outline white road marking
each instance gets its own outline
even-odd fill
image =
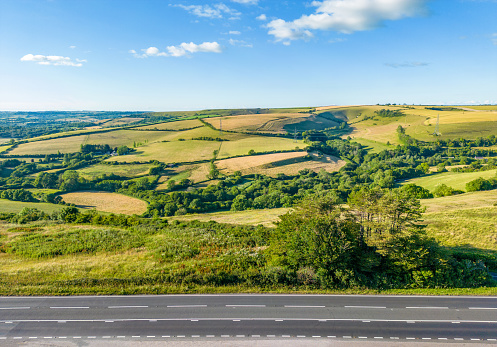
[[[266,305],[237,305],[231,304],[233,305],[228,304],[230,305],[225,305],[225,307],[266,307]]]
[[[76,339],[80,339],[83,337],[79,336],[75,336],[72,338]]]
[[[431,338],[425,338],[427,337],[423,338],[421,339],[423,340],[431,340]]]
[[[399,339],[399,337],[390,337],[390,339]]]
[[[122,308],[147,308],[150,306],[142,306],[136,305],[138,306],[108,306],[109,309]]]
[[[44,337],[44,339],[51,339],[54,337],[49,336],[48,337]]]
[[[88,339],[96,339],[96,336],[88,336]]]
[[[307,336],[303,335],[297,335],[297,338],[304,338]]]
[[[0,310],[20,310],[29,309],[32,307],[1,307]]]
[[[415,338],[413,337],[406,337],[407,340],[415,340]]]
[[[448,338],[438,338],[438,340],[448,340]]]
[[[277,336],[273,335],[267,335],[268,338],[274,338]]]
[[[336,338],[336,336],[326,336],[329,338]]]
[[[374,339],[383,339],[383,337],[374,337]]]
[[[29,339],[37,339],[39,337],[29,337]]]
[[[321,336],[317,336],[319,335],[315,336],[312,336],[312,338],[321,338]]]
[[[192,338],[198,338],[201,336],[199,335],[192,335]]]
[[[343,338],[348,339],[352,338],[352,336],[343,336]]]
[[[155,336],[147,336],[147,338],[155,338]]]
[[[289,338],[292,336],[288,335],[282,335],[283,338]]]
[[[476,338],[471,338],[471,341],[480,341],[480,339]]]
[[[382,309],[386,309],[386,307],[382,306],[344,306],[344,308],[365,308]]]
[[[167,308],[194,308],[203,307],[207,307],[207,305],[168,305]]]
[[[86,306],[84,307],[73,307],[58,306],[54,307],[50,307],[50,309],[88,309],[90,308]]]
[[[497,310],[497,307],[469,307],[470,310]]]
[[[442,307],[429,306],[425,307],[406,307],[406,309],[448,309],[448,307]]]
[[[149,320],[149,322],[157,322],[157,320],[156,319],[153,319]]]
[[[360,339],[367,339],[367,337],[361,336],[357,337]]]
[[[221,335],[222,338],[228,338],[231,336],[229,335]]]
[[[324,306],[312,306],[296,305],[284,305],[285,308],[323,308],[327,307],[323,305]]]
[[[243,338],[246,336],[244,335],[236,335],[237,338]]]
[[[196,319],[193,319],[190,321],[194,322],[198,322],[200,320]]]
[[[140,338],[140,336],[132,336],[132,338]],[[165,337],[167,336],[162,336]]]
[[[252,335],[253,338],[260,338],[260,335]]]
[[[215,337],[215,335],[206,335],[207,338],[211,338]]]
[[[239,322],[242,320],[238,319],[233,319],[234,322]]]
[[[274,320],[278,322],[282,322],[285,320],[279,319]]]
[[[464,340],[464,338],[454,338],[454,340],[458,340],[459,341]]]

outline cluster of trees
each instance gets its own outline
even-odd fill
[[[456,259],[446,252],[425,235],[422,227],[417,224],[422,212],[419,201],[404,190],[387,190],[364,188],[349,195],[346,208],[337,196],[330,195],[317,199],[307,200],[294,212],[283,216],[269,242],[269,265],[280,267],[280,274],[293,274],[309,285],[323,288],[348,288],[353,287],[386,288],[483,286],[491,281],[484,262],[465,259]],[[288,276],[280,276],[280,280],[284,282]]]

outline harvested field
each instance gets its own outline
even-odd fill
[[[188,129],[204,126],[198,119],[191,119],[193,120],[188,120],[171,122],[167,122],[151,125],[140,127],[135,129],[147,129],[168,130],[179,131],[177,130]]]
[[[105,123],[101,123],[101,125],[105,127],[118,126],[122,126],[131,124],[143,120],[143,118],[129,117],[122,117],[124,118],[119,118],[113,119]]]
[[[323,170],[330,172],[339,170],[346,163],[338,158],[326,155],[319,155],[311,152],[309,159],[306,152],[290,152],[288,153],[279,153],[253,156],[234,158],[219,161],[216,163],[218,167],[223,174],[230,174],[236,171],[240,171],[244,174],[262,174],[270,176],[275,176],[280,173],[288,175],[296,175],[300,170],[307,169],[317,172]]]
[[[247,155],[250,150],[257,152],[279,151],[284,150],[294,150],[296,147],[303,148],[307,147],[301,140],[295,143],[293,139],[263,136],[248,136],[235,141],[222,142],[220,152],[218,156],[219,159],[235,156],[243,155]]]
[[[273,122],[278,121],[290,121],[296,119],[302,119],[309,116],[301,113],[289,113],[277,114],[271,113],[273,114],[256,114],[233,116],[223,117],[203,119],[218,129],[220,125],[220,120],[222,123],[222,128],[226,130],[237,131],[245,131],[249,132],[253,131],[270,132],[277,132],[284,133],[283,129],[280,127],[273,126]]]
[[[292,210],[289,208],[277,208],[275,209],[270,209],[250,210],[234,212],[229,211],[199,214],[193,214],[181,216],[168,217],[168,220],[173,220],[186,221],[197,220],[206,222],[209,221],[215,221],[219,223],[237,224],[246,225],[262,225],[268,227],[275,227],[274,223],[280,220],[280,216]]]
[[[94,208],[99,211],[120,214],[125,214],[129,215],[136,214],[141,214],[145,212],[147,208],[147,203],[142,200],[115,193],[85,191],[83,192],[75,192],[63,194],[61,196],[65,202],[75,204],[77,207],[85,209],[92,209]]]

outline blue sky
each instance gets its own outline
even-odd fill
[[[335,0],[313,1],[227,0],[215,1],[181,0],[0,0],[0,110],[147,110],[164,111],[215,108],[278,107],[390,103],[425,104],[448,104],[497,103],[497,0]]]

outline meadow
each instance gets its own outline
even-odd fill
[[[29,202],[12,201],[3,199],[0,199],[0,212],[11,213],[18,213],[24,208],[35,208],[49,214],[62,209],[63,206],[47,203]]]
[[[466,173],[454,172],[450,172],[436,173],[421,177],[403,181],[400,183],[403,185],[413,183],[417,185],[427,189],[432,192],[435,190],[436,186],[442,183],[457,190],[466,191],[465,184],[480,177],[487,179],[494,177],[496,178],[497,170],[487,170],[489,171],[473,172]]]
[[[134,177],[148,175],[150,168],[154,166],[153,164],[138,164],[116,165],[112,165],[98,164],[92,166],[86,167],[78,170],[79,174],[86,178],[91,179],[99,176],[112,174],[124,177],[130,178]]]
[[[192,120],[177,121],[171,122],[167,122],[156,124],[144,126],[136,128],[134,129],[147,130],[169,130],[176,131],[184,129],[190,129],[196,127],[203,126],[203,125],[199,120],[195,119],[190,119]]]
[[[73,204],[82,209],[95,209],[102,212],[117,213],[131,215],[135,214],[139,215],[147,210],[147,204],[145,201],[135,198],[116,193],[84,191],[85,192],[77,192],[65,193],[60,195],[64,202]]]

